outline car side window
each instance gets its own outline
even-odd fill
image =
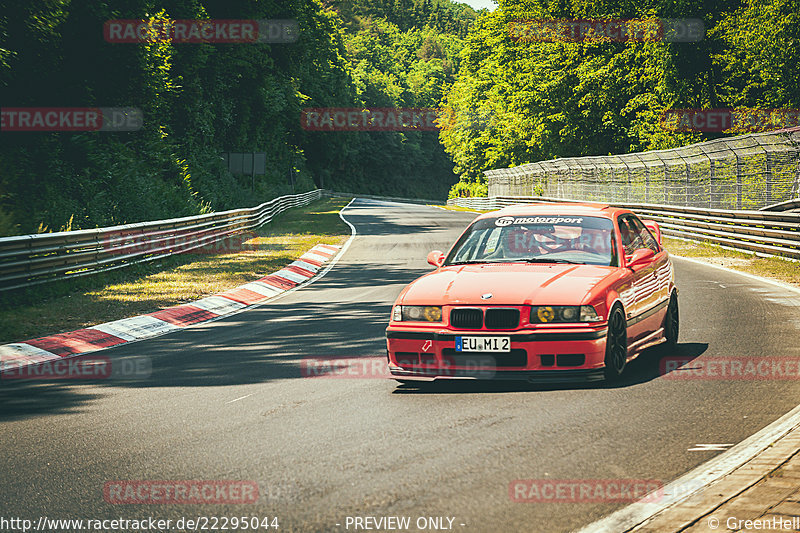
[[[482,236],[480,232],[471,232],[466,238],[458,251],[457,255],[454,258],[455,261],[465,261],[469,260],[475,256],[478,248],[481,244]]]
[[[637,234],[642,242],[642,246],[650,249],[655,253],[659,253],[660,249],[658,243],[644,224],[635,216],[629,216],[629,220],[634,230]]]
[[[625,255],[631,255],[635,250],[644,246],[641,236],[639,235],[631,221],[631,216],[627,215],[623,215],[618,218],[618,223]]]

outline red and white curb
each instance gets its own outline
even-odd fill
[[[79,355],[162,335],[182,328],[223,317],[264,301],[306,283],[320,271],[323,265],[339,253],[341,246],[319,244],[282,269],[250,283],[189,303],[176,306],[145,315],[118,320],[78,330],[0,346],[0,374],[5,369],[13,369]]]

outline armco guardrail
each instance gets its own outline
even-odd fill
[[[199,249],[241,232],[259,227],[287,209],[306,205],[328,193],[318,189],[302,194],[282,196],[255,207],[194,216],[87,230],[28,235],[0,238],[0,292],[53,281],[103,272]]]
[[[713,209],[636,203],[612,203],[612,205],[629,208],[644,218],[657,221],[666,235],[687,239],[704,241],[741,250],[800,259],[800,213]],[[487,198],[456,198],[448,200],[448,204],[475,209],[486,210],[496,209],[515,204],[549,202],[573,202],[578,201],[538,196],[496,196]]]
[[[800,197],[795,199],[786,201],[764,207],[759,210],[765,211],[800,211]]]

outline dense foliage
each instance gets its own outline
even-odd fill
[[[427,26],[440,33],[448,33],[464,37],[476,16],[475,11],[465,4],[457,3],[446,0],[328,0],[328,4],[334,7],[341,16],[348,27],[357,28],[365,20],[386,18],[391,21],[403,31]]]
[[[466,5],[445,0],[0,0],[0,102],[5,107],[135,106],[144,110],[145,128],[130,133],[0,133],[0,234],[94,227],[252,205],[281,194],[317,186],[365,193],[434,198],[486,193],[482,171],[550,158],[618,153],[674,147],[719,135],[668,131],[659,123],[664,110],[672,108],[800,107],[800,0],[737,0],[726,4],[703,0],[569,0],[500,0],[496,11],[477,13]],[[206,19],[295,19],[300,26],[299,41],[289,44],[111,44],[103,39],[104,20],[145,18]],[[708,31],[701,42],[516,42],[509,33],[509,21],[529,18],[648,18],[702,18]],[[319,132],[300,127],[303,108],[442,107],[441,132]],[[268,173],[255,179],[227,172],[220,153],[266,151]]]
[[[343,0],[324,5],[318,0],[0,0],[0,102],[5,107],[138,107],[144,112],[144,129],[134,132],[35,133],[7,132],[0,134],[0,235],[104,226],[249,206],[292,191],[291,174],[297,192],[319,186],[345,191],[443,198],[457,178],[435,132],[317,132],[301,129],[301,109],[309,107],[436,106],[456,77],[462,35],[475,14],[469,7],[450,4],[449,0],[397,1],[385,8],[360,0]],[[300,38],[296,43],[252,44],[108,43],[103,36],[103,23],[109,19],[296,19]],[[223,165],[222,152],[267,152],[267,175],[255,177],[231,174]]]
[[[709,138],[715,134],[687,134],[668,131],[658,123],[665,108],[715,108],[736,107],[797,108],[800,104],[800,76],[796,67],[800,58],[800,3],[796,0],[744,0],[722,3],[700,0],[647,0],[639,2],[616,0],[558,2],[547,0],[501,0],[498,10],[482,14],[467,37],[458,80],[446,96],[446,103],[457,113],[475,113],[476,108],[489,118],[485,128],[449,127],[440,136],[462,179],[451,191],[451,195],[486,194],[481,171],[558,157],[608,154],[675,147]],[[698,43],[658,42],[527,42],[512,40],[507,24],[516,19],[555,18],[652,18],[702,18],[708,31],[705,39]]]

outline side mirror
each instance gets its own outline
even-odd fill
[[[444,260],[444,256],[442,252],[438,250],[434,250],[428,254],[427,258],[427,262],[433,266],[437,268],[441,266]]]
[[[626,258],[626,266],[635,272],[651,263],[655,254],[650,248],[639,248],[628,258]]]
[[[656,221],[648,220],[642,220],[643,224],[648,228],[655,238],[659,245],[662,245],[662,234],[659,226]]]

